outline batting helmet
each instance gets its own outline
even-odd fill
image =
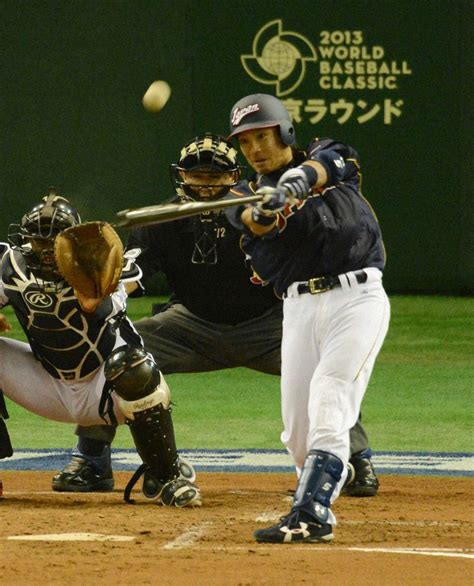
[[[294,127],[288,111],[280,100],[271,95],[265,94],[253,94],[240,99],[232,108],[230,116],[230,133],[227,138],[228,140],[246,130],[279,126],[280,138],[285,145],[292,146],[296,140]]]
[[[206,201],[218,199],[226,195],[230,188],[237,183],[241,172],[241,168],[237,161],[237,150],[221,136],[209,133],[205,133],[194,138],[182,148],[178,162],[170,167],[171,180],[177,192],[181,197],[201,200],[200,191],[206,193]],[[224,184],[214,183],[194,185],[186,179],[185,172],[199,172],[210,174],[208,177],[231,174],[230,180]],[[212,197],[208,194],[212,192]]]
[[[58,277],[54,261],[54,239],[60,232],[69,227],[80,223],[81,219],[76,209],[71,206],[68,200],[58,194],[54,188],[49,188],[48,195],[43,197],[41,201],[22,217],[20,224],[10,224],[8,234],[8,240],[14,250],[19,250],[23,255],[29,268],[39,273],[45,279],[52,279]]]

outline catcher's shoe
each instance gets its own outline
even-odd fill
[[[150,494],[155,494],[159,493],[160,487],[159,482],[155,478],[147,469],[144,473],[143,484],[143,488],[142,490],[145,495]],[[180,478],[187,480],[191,483],[194,483],[196,479],[196,473],[194,468],[190,462],[180,456],[179,457]]]
[[[160,484],[155,479],[153,483],[149,482],[144,482],[142,490],[145,497],[165,506],[182,508],[185,507],[197,507],[202,505],[202,498],[199,488],[191,482],[181,476],[164,484]],[[151,479],[149,472],[148,479]]]
[[[286,516],[281,518],[279,523],[267,528],[254,531],[254,538],[257,542],[264,543],[322,543],[329,542],[333,539],[332,526],[329,524],[320,524],[310,515],[295,508]]]
[[[54,476],[52,482],[52,489],[61,492],[105,492],[112,491],[114,487],[114,482],[110,456],[110,447],[106,447],[102,456],[98,457],[92,457],[77,453],[73,454],[70,461],[63,470]]]
[[[196,473],[194,468],[192,464],[181,456],[179,456],[180,477],[184,478],[190,482],[194,483],[196,479]]]
[[[373,497],[377,495],[379,485],[379,481],[377,477],[370,458],[370,452],[365,450],[353,455],[350,459],[350,464],[354,470],[354,475],[353,479],[345,484],[342,493],[348,496],[359,497]]]

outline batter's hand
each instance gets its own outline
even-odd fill
[[[283,210],[287,202],[286,194],[283,190],[271,187],[263,187],[257,190],[257,194],[263,196],[263,200],[253,207],[252,210],[251,218],[253,222],[261,226],[272,226],[275,222],[277,213],[282,210]]]
[[[287,170],[280,178],[276,187],[285,191],[290,196],[302,200],[306,199],[310,194],[313,186],[316,184],[318,177],[317,171],[310,165],[299,165],[301,166]]]
[[[270,187],[261,187],[256,193],[263,196],[263,200],[257,204],[256,208],[264,215],[272,216],[283,210],[287,202],[287,194],[281,189]]]
[[[5,315],[0,313],[0,332],[4,332],[11,331],[11,326]]]

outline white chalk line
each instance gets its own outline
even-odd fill
[[[421,555],[439,557],[448,557],[470,559],[474,559],[474,553],[466,553],[472,550],[446,550],[442,549],[438,550],[434,549],[414,548],[413,549],[407,548],[370,548],[354,547],[352,548],[348,548],[349,551],[358,551],[366,553],[389,553],[413,555]]]
[[[376,547],[372,548],[366,547],[336,547],[332,545],[318,544],[319,545],[307,544],[296,545],[294,544],[275,544],[269,545],[255,544],[252,546],[237,546],[231,547],[219,546],[217,547],[199,546],[198,550],[227,551],[225,552],[240,551],[275,551],[280,547],[285,547],[289,551],[299,551],[323,553],[349,552],[372,553],[385,553],[403,555],[424,555],[438,557],[448,557],[470,559],[474,559],[474,554],[471,549],[466,550],[464,549],[457,550],[453,549],[405,548],[384,548]]]

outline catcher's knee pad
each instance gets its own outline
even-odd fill
[[[326,523],[329,515],[329,509],[331,502],[331,497],[342,475],[343,469],[343,463],[339,458],[328,452],[320,450],[310,450],[307,455],[304,464],[299,480],[293,503],[293,508],[301,509],[307,512],[314,517],[321,523]]]
[[[147,353],[144,349],[125,346],[121,346],[112,352],[105,364],[105,376],[118,396],[120,408],[128,420],[134,420],[134,414],[160,406],[167,411],[170,404],[170,391],[151,354]]]

